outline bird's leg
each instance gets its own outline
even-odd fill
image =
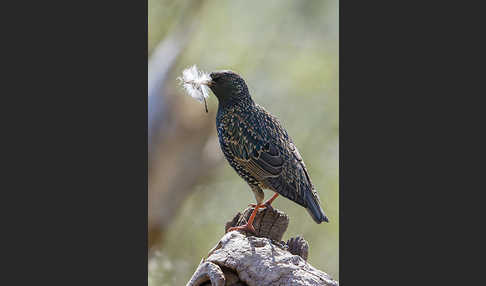
[[[247,223],[241,226],[233,227],[229,228],[228,231],[229,232],[236,230],[243,230],[253,232],[251,233],[256,234],[256,232],[253,226],[253,222],[255,218],[257,212],[260,207],[262,207],[262,205],[259,205],[255,207]]]
[[[275,193],[271,198],[264,203],[264,205],[272,207],[271,206],[271,205],[273,202],[279,195],[278,193]]]
[[[279,195],[278,193],[275,193],[271,198],[264,203],[263,204],[263,205],[259,207],[265,207],[271,210],[273,210],[273,207],[271,205],[273,202]],[[253,204],[248,205],[254,207],[257,205]]]
[[[228,232],[235,230],[242,230],[249,231],[255,234],[256,234],[256,232],[253,226],[253,222],[257,213],[259,208],[264,207],[263,203],[262,202],[264,198],[264,193],[262,189],[260,187],[256,186],[251,186],[253,193],[254,193],[257,204],[253,206],[255,208],[254,209],[248,220],[248,221],[245,225],[234,227],[228,228]]]

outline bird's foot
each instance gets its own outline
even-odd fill
[[[259,209],[270,209],[268,210],[273,211],[273,207],[271,206],[271,202],[269,203],[268,201],[263,204],[259,206]],[[248,206],[255,208],[258,205],[254,204],[249,204]]]
[[[273,202],[279,195],[278,193],[275,193],[271,198],[266,201],[266,202],[259,206],[259,208],[267,208],[272,211],[274,210],[272,206],[271,205]],[[248,205],[255,208],[258,206],[255,204],[250,204]]]
[[[250,232],[256,235],[256,232],[252,224],[247,223],[247,224],[240,226],[233,227],[229,228],[227,232],[242,230],[245,231]]]

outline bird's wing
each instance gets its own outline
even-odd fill
[[[325,217],[324,213],[319,205],[320,201],[317,193],[312,183],[305,164],[299,151],[294,144],[292,139],[276,117],[265,111],[264,107],[260,107],[263,120],[258,120],[263,123],[264,127],[262,129],[264,133],[263,138],[269,138],[270,149],[275,149],[278,156],[282,160],[281,173],[277,176],[264,178],[264,184],[273,190],[295,202],[309,209],[313,218],[317,221],[322,221]]]
[[[239,113],[231,113],[231,116],[226,118],[224,139],[227,150],[238,165],[255,179],[266,187],[271,189],[305,206],[303,199],[302,189],[313,188],[311,183],[300,154],[285,130],[281,125],[277,118],[268,113],[263,107],[257,106],[257,112]]]
[[[278,119],[266,111],[263,107],[257,106],[258,111],[244,114],[233,114],[226,123],[224,142],[229,153],[237,164],[236,169],[242,169],[249,174],[264,187],[272,190],[307,208],[316,222],[328,220],[322,210],[318,196],[311,181],[304,162],[298,150]]]
[[[262,183],[265,179],[278,176],[281,174],[284,161],[277,149],[262,133],[262,127],[257,117],[250,113],[244,118],[240,115],[233,115],[230,120],[226,123],[225,140],[225,145],[235,161],[256,180]]]

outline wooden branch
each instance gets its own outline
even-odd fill
[[[308,243],[301,237],[292,238],[285,242],[281,240],[288,226],[289,220],[286,214],[276,209],[258,210],[254,223],[256,234],[233,231],[225,234],[214,248],[210,250],[208,256],[202,260],[195,272],[186,286],[201,286],[211,285],[215,286],[260,285],[315,285],[338,286],[338,282],[334,280],[327,274],[315,268],[306,262],[309,248]],[[247,208],[243,213],[239,213],[225,225],[225,231],[231,227],[245,224],[254,208]]]

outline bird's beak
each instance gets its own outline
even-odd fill
[[[216,74],[218,73],[212,72],[209,75],[209,79],[206,83],[207,86],[210,87],[214,85],[216,83],[213,80],[214,76],[218,75]]]
[[[211,87],[212,86],[214,82],[211,80],[209,80],[203,83],[209,87]]]

